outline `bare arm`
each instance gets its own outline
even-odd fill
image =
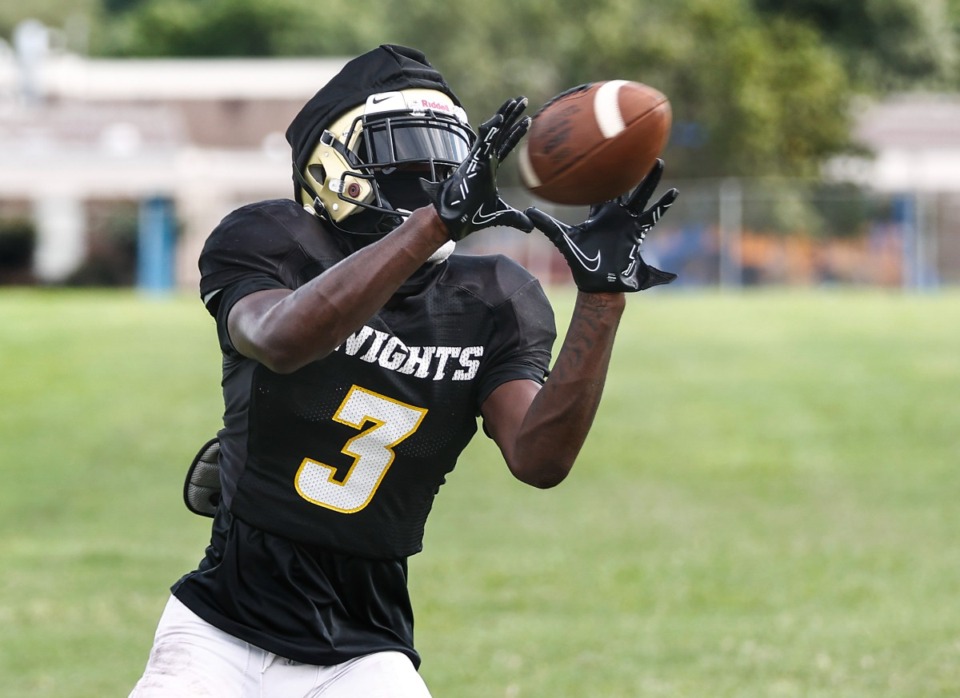
[[[289,373],[329,354],[379,310],[405,281],[450,237],[432,205],[417,210],[396,229],[378,241],[354,253],[297,290],[275,289],[256,292],[244,297],[233,306],[228,317],[228,330],[235,347],[243,355],[256,360],[278,373]]]
[[[484,403],[481,409],[487,430],[498,445],[512,473],[521,481],[542,489],[558,485],[569,473],[590,429],[600,401],[617,328],[625,306],[624,294],[614,293],[581,293],[577,297],[570,325],[550,376],[542,387],[531,381],[512,381],[499,386]]]
[[[645,234],[654,227],[678,196],[673,188],[648,209],[646,205],[659,183],[664,163],[658,159],[648,175],[630,193],[591,207],[587,220],[573,227],[533,207],[525,211],[535,226],[550,239],[567,261],[579,292],[568,332],[549,379],[540,390],[531,381],[506,383],[493,392],[481,408],[488,431],[498,444],[513,474],[522,481],[541,488],[555,486],[567,476],[586,438],[599,405],[617,328],[625,306],[625,294],[672,282],[677,275],[647,265],[640,253]]]

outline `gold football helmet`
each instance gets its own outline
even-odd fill
[[[384,233],[380,224],[385,218],[395,224],[412,210],[429,202],[420,185],[420,180],[443,181],[467,155],[476,136],[468,123],[465,112],[445,93],[436,90],[411,88],[397,91],[372,94],[364,103],[341,114],[323,132],[302,172],[298,173],[300,203],[347,232],[373,234]],[[377,215],[356,216],[367,211]]]

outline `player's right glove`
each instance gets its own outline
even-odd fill
[[[215,437],[204,444],[195,456],[188,469],[184,484],[183,497],[185,505],[191,512],[199,515],[213,517],[216,513],[219,504],[221,493],[220,470],[219,463],[220,445],[219,440]]]
[[[437,183],[424,181],[421,184],[433,203],[452,240],[460,240],[474,231],[493,226],[510,226],[529,233],[534,226],[525,214],[511,207],[500,198],[497,187],[496,177],[499,166],[525,134],[530,124],[530,118],[522,116],[527,104],[525,96],[505,101],[494,116],[480,126],[477,139],[468,155],[454,172],[445,180]]]
[[[536,227],[547,236],[563,255],[571,270],[574,281],[580,290],[586,292],[636,292],[658,285],[667,284],[676,279],[676,274],[662,271],[646,264],[640,253],[645,234],[653,228],[678,196],[677,189],[668,190],[651,208],[645,208],[660,180],[663,169],[663,161],[658,159],[651,171],[633,191],[616,199],[591,207],[587,220],[576,226],[570,226],[535,208],[526,209],[526,213]]]

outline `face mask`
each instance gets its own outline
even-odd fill
[[[376,179],[381,195],[393,209],[410,211],[431,204],[430,199],[424,191],[420,182],[421,178],[430,180],[430,173],[426,171],[411,171],[399,169],[395,169],[388,174],[378,173]]]

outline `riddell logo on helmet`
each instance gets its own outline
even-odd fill
[[[437,111],[450,112],[451,110],[450,105],[443,103],[426,99],[422,99],[420,104],[421,108]]]

